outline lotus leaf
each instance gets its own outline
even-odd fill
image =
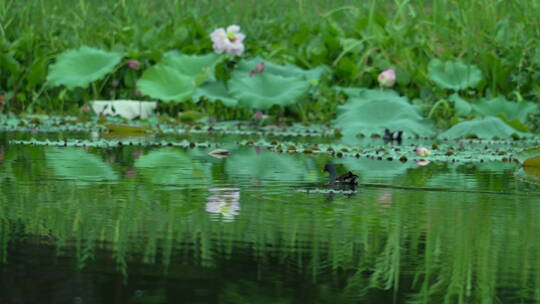
[[[111,168],[108,164],[103,161],[97,156],[87,152],[81,148],[73,147],[65,147],[61,148],[55,147],[47,147],[45,151],[47,165],[51,168],[55,175],[73,181],[76,185],[83,186],[88,185],[95,182],[114,181],[118,180],[118,176]]]
[[[434,59],[430,61],[428,68],[428,77],[443,89],[462,90],[471,87],[475,88],[483,78],[482,73],[475,65],[468,65],[462,62],[456,61],[449,61],[443,62],[437,59]]]
[[[515,175],[520,178],[524,181],[526,182],[540,185],[540,168],[538,167],[523,167],[516,171]]]
[[[450,101],[454,102],[454,106],[456,114],[460,116],[468,116],[472,111],[472,107],[470,103],[465,100],[461,98],[458,94],[453,94],[449,97]]]
[[[121,60],[124,55],[121,53],[109,52],[84,46],[76,50],[69,50],[59,55],[56,62],[51,65],[47,78],[48,85],[55,86],[63,85],[70,90],[76,87],[85,87],[92,82],[101,78],[112,71]]]
[[[500,138],[510,138],[514,135],[523,136],[530,136],[532,134],[518,131],[507,125],[504,121],[497,117],[490,116],[485,118],[462,122],[455,125],[446,131],[440,134],[438,138],[463,138],[473,136],[480,138],[490,139],[495,137]]]
[[[244,60],[240,61],[236,69],[239,73],[248,76],[251,70],[252,71],[260,62],[264,62],[265,64],[264,72],[260,74],[267,74],[278,75],[284,77],[299,77],[310,82],[314,80],[318,81],[322,75],[327,69],[321,66],[313,69],[308,70],[304,70],[294,65],[278,65],[271,62],[263,59],[259,57],[254,58],[249,60]]]
[[[165,65],[160,65],[158,64],[146,70],[141,78],[137,83],[138,89],[144,94],[167,102],[171,101],[178,102],[183,102],[190,99],[196,88],[194,78],[185,75],[173,68]]]
[[[135,162],[135,166],[140,172],[143,177],[154,184],[177,187],[182,187],[186,185],[192,185],[204,187],[211,181],[211,172],[210,167],[205,164],[195,162],[183,151],[171,148],[155,150],[147,154],[143,155]]]
[[[304,163],[299,159],[290,155],[277,154],[269,151],[262,150],[259,154],[252,150],[241,150],[236,152],[226,159],[225,170],[232,177],[238,176],[247,177],[259,180],[286,181],[305,181],[309,180],[309,174],[308,169]]]
[[[524,101],[518,102],[511,102],[507,100],[503,97],[499,97],[489,100],[485,99],[477,104],[473,105],[474,111],[482,115],[487,116],[498,116],[510,120],[518,120],[524,123],[527,119],[527,116],[532,113],[537,113],[539,110],[539,106],[533,103]]]
[[[525,149],[522,150],[517,153],[516,156],[520,162],[521,163],[525,166],[529,166],[540,167],[540,146],[536,146],[538,147],[533,147]]]
[[[171,67],[178,71],[184,75],[193,78],[198,84],[214,76],[214,68],[221,58],[219,55],[212,53],[204,55],[190,55],[182,54],[176,51],[171,51],[166,53],[159,64]]]
[[[239,70],[232,72],[232,77],[229,82],[230,94],[239,100],[239,104],[245,107],[264,110],[269,108],[274,105],[290,105],[298,101],[300,97],[306,93],[309,88],[309,82],[298,76],[292,76],[286,77],[264,72],[259,74],[254,77],[250,77],[249,74]]]
[[[401,97],[391,90],[367,90],[355,97],[349,98],[348,102],[344,105],[339,107],[339,114],[333,125],[342,130],[343,135],[348,136],[353,136],[359,134],[367,135],[376,134],[383,134],[385,128],[392,130],[400,130],[410,135],[427,136],[431,136],[435,133],[431,127],[431,123],[421,116],[413,105],[409,104],[406,98]]]
[[[113,116],[117,116],[117,115],[130,120],[136,117],[140,117],[141,119],[145,119],[152,114],[157,105],[156,102],[145,101],[123,100],[112,100],[108,101],[92,101],[92,108],[96,114],[109,115]]]
[[[202,96],[213,102],[220,101],[227,106],[232,107],[236,106],[238,104],[238,100],[232,97],[227,90],[224,83],[220,81],[207,81],[198,88],[193,95],[193,100],[198,101]]]

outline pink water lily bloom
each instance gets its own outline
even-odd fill
[[[244,52],[244,48],[243,41],[246,36],[240,32],[240,27],[237,25],[230,25],[227,29],[221,28],[215,29],[210,35],[211,40],[212,38],[214,51],[219,54],[223,53],[236,55],[240,55]]]
[[[426,157],[431,155],[431,151],[428,149],[424,147],[417,147],[415,151],[417,156]]]
[[[379,74],[378,79],[380,86],[385,87],[390,87],[394,86],[396,79],[395,69],[387,69]]]

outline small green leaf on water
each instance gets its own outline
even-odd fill
[[[153,129],[149,126],[134,126],[126,124],[105,124],[106,128],[112,133],[144,133],[152,130]]]

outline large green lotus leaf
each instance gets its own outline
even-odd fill
[[[507,100],[503,97],[499,97],[489,100],[485,99],[477,104],[473,105],[474,111],[482,115],[487,116],[498,116],[503,117],[509,120],[518,120],[522,122],[526,121],[529,114],[538,112],[540,108],[536,104],[529,102],[524,101],[518,102],[511,102]]]
[[[467,116],[472,112],[472,108],[471,104],[462,98],[457,94],[452,94],[449,98],[450,101],[454,102],[454,106],[456,114],[460,116]]]
[[[516,154],[517,159],[525,166],[529,166],[540,167],[540,146],[536,146],[536,147],[527,148],[519,151]]]
[[[186,185],[207,185],[211,180],[211,169],[207,164],[194,162],[190,156],[180,150],[168,148],[156,150],[144,155],[135,161],[135,166],[139,171],[143,178],[154,184],[177,187],[181,188]]]
[[[76,50],[69,50],[59,55],[55,63],[50,66],[47,81],[49,85],[54,86],[65,85],[69,90],[78,87],[85,87],[92,82],[101,78],[112,71],[121,60],[124,55],[121,53],[109,52],[84,46]]]
[[[244,60],[240,61],[236,69],[239,73],[249,76],[249,74],[260,62],[264,62],[265,66],[264,71],[260,74],[268,74],[277,75],[285,77],[300,77],[305,80],[312,81],[316,80],[318,81],[324,72],[327,71],[327,68],[321,66],[313,69],[308,70],[304,70],[294,65],[279,65],[265,60],[260,57],[256,57],[249,60]]]
[[[350,136],[361,134],[368,136],[372,134],[383,134],[385,128],[395,131],[399,130],[403,131],[409,135],[431,136],[435,133],[431,126],[431,123],[419,114],[414,106],[408,103],[407,99],[390,90],[367,90],[355,97],[349,98],[348,102],[344,105],[339,107],[338,112],[339,114],[333,125],[342,130],[343,135]]]
[[[309,82],[298,76],[285,77],[269,73],[264,72],[251,77],[245,72],[236,70],[232,74],[229,84],[229,91],[232,96],[239,100],[239,104],[245,107],[264,110],[268,109],[274,105],[280,105],[284,106],[293,104],[298,101],[300,97],[306,93],[309,88]]]
[[[154,98],[162,100],[167,102],[171,101],[176,102],[183,102],[190,99],[196,88],[194,78],[185,75],[173,68],[165,65],[158,64],[146,70],[143,74],[141,78],[137,83],[137,88],[144,94]]]
[[[238,104],[238,100],[231,96],[227,90],[224,83],[220,81],[207,81],[197,88],[192,97],[195,102],[198,102],[201,97],[204,97],[209,100],[213,102],[220,101],[227,106],[232,107],[236,106]]]
[[[449,61],[443,62],[437,59],[434,59],[430,61],[428,68],[428,77],[442,88],[447,89],[460,90],[472,87],[476,87],[479,82],[483,79],[482,72],[474,65],[468,65],[458,61]]]
[[[92,183],[118,181],[118,176],[111,168],[111,167],[97,156],[87,152],[81,148],[69,147],[64,148],[52,147],[46,147],[45,153],[47,164],[52,170],[55,175],[59,177],[71,180],[77,185],[82,186],[88,185]]]
[[[227,158],[225,166],[226,173],[233,177],[236,176],[247,177],[259,180],[284,181],[306,181],[310,180],[309,171],[305,164],[300,159],[290,155],[278,154],[264,150],[257,154],[253,149],[237,151]]]
[[[188,76],[195,80],[198,84],[214,76],[214,68],[221,58],[219,55],[212,53],[204,55],[192,55],[182,54],[176,51],[170,51],[165,54],[159,65],[163,65],[171,67],[183,74],[183,75]]]
[[[439,138],[463,138],[473,136],[480,138],[490,139],[495,137],[502,138],[510,138],[514,135],[523,136],[531,136],[531,133],[520,132],[509,126],[498,117],[489,116],[484,118],[461,122],[455,125],[443,133],[439,134]]]

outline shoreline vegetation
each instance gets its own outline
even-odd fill
[[[537,39],[540,29],[540,3],[528,1],[499,1],[475,0],[458,2],[445,0],[423,1],[288,1],[142,1],[82,0],[64,1],[54,0],[25,2],[5,0],[0,3],[0,101],[3,113],[79,113],[82,106],[90,100],[124,99],[149,100],[137,91],[136,83],[145,70],[156,64],[166,52],[174,50],[193,56],[213,53],[210,33],[217,28],[237,23],[246,35],[244,59],[259,57],[277,64],[309,69],[325,66],[329,71],[320,80],[317,91],[294,107],[274,106],[266,112],[271,116],[284,116],[291,120],[307,123],[331,121],[347,98],[333,87],[344,87],[377,89],[379,73],[391,67],[396,70],[396,84],[392,89],[419,108],[423,116],[434,120],[439,128],[445,129],[459,122],[457,107],[452,99],[454,90],[437,86],[428,72],[431,60],[457,61],[476,66],[483,76],[477,85],[460,91],[460,97],[473,104],[499,97],[514,102],[528,101],[538,105],[540,98],[540,49]],[[87,87],[68,90],[62,86],[46,85],[47,74],[59,54],[82,46],[125,54],[122,63],[108,76]],[[250,119],[254,112],[247,109],[230,109],[218,103],[188,101],[175,104],[160,103],[157,110],[171,115],[181,111],[198,111],[211,114],[218,119]],[[538,112],[521,121],[529,131],[539,131]],[[132,70],[130,60],[136,60],[140,66]]]

